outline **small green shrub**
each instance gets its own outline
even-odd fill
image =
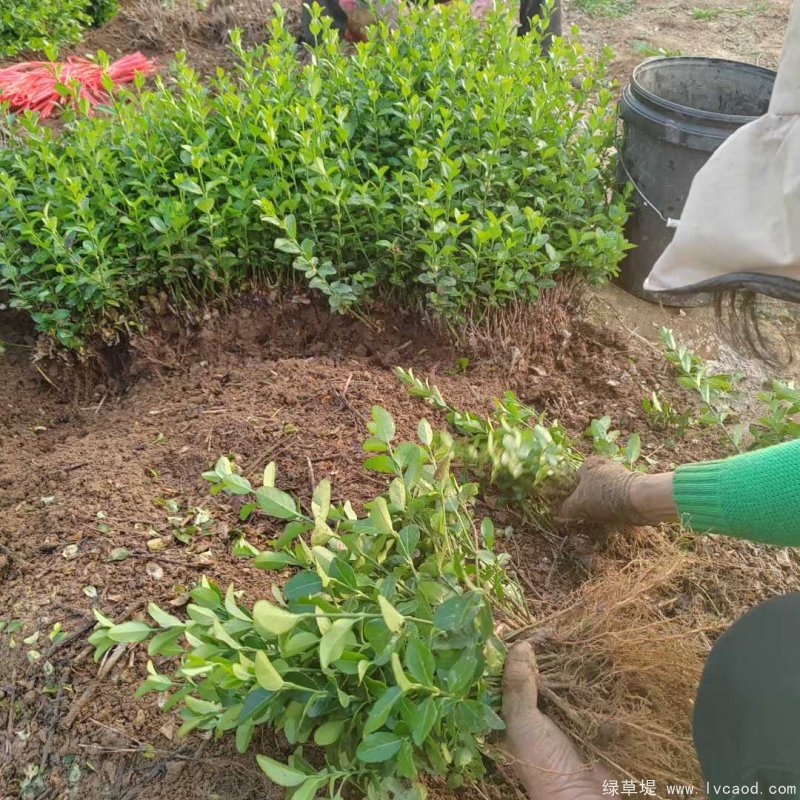
[[[792,381],[784,383],[773,379],[769,390],[758,393],[758,400],[765,406],[763,415],[749,426],[749,432],[753,439],[750,449],[757,449],[800,438],[800,394]]]
[[[119,9],[119,0],[90,0],[87,8],[87,12],[92,21],[92,26],[97,28],[101,27],[115,17]]]
[[[82,30],[91,23],[91,17],[85,0],[4,0],[0,9],[0,57],[7,58],[28,50],[37,51],[74,43],[80,40]]]
[[[172,85],[160,80],[155,91],[125,92],[105,115],[68,117],[67,129],[60,135],[26,117],[8,127],[9,148],[0,151],[0,286],[13,305],[30,313],[39,330],[78,350],[90,335],[112,342],[139,320],[143,297],[165,290],[177,310],[238,291],[250,283],[291,284],[320,291],[335,310],[357,309],[379,294],[407,307],[420,307],[452,323],[514,298],[533,299],[565,269],[598,281],[613,272],[624,251],[624,200],[608,200],[613,182],[614,105],[603,63],[587,56],[575,41],[556,40],[549,58],[541,58],[541,31],[519,39],[512,17],[503,8],[482,22],[472,19],[464,3],[409,9],[394,32],[379,26],[353,56],[342,53],[336,33],[327,29],[308,64],[299,63],[296,44],[279,13],[268,45],[248,52],[236,47],[241,63],[232,74],[220,73],[206,86],[179,55]]]
[[[531,517],[545,521],[554,506],[574,488],[576,471],[584,459],[563,426],[524,403],[510,390],[494,402],[493,411],[485,417],[456,409],[443,397],[438,387],[415,376],[411,369],[397,368],[395,373],[412,396],[420,398],[438,410],[443,411],[455,435],[454,456],[484,486],[491,486],[504,500],[524,509]],[[641,439],[638,433],[631,434],[622,447],[620,430],[611,430],[611,416],[592,420],[583,436],[592,440],[592,453],[622,462],[631,469],[641,457]]]
[[[98,658],[117,643],[149,640],[150,657],[182,657],[172,676],[158,672],[152,661],[138,695],[153,691],[171,693],[163,708],[181,707],[182,735],[196,728],[213,731],[217,737],[234,730],[238,751],[247,750],[256,726],[267,725],[281,731],[295,750],[287,765],[259,755],[259,765],[274,782],[294,790],[293,800],[321,796],[342,800],[352,786],[373,800],[422,800],[426,794],[418,779],[423,773],[447,776],[451,787],[484,774],[488,734],[505,726],[496,713],[505,647],[495,633],[494,608],[513,626],[530,621],[521,590],[505,570],[509,557],[494,551],[495,533],[491,520],[475,518],[476,484],[459,482],[451,470],[454,442],[448,433],[434,433],[424,418],[418,425],[418,443],[393,444],[396,429],[391,415],[376,406],[364,450],[369,454],[364,466],[392,478],[387,491],[366,504],[365,514],[357,515],[350,504],[332,505],[330,483],[325,479],[316,487],[309,509],[275,486],[275,464],[266,467],[262,486],[255,489],[224,456],[204,477],[213,484],[212,490],[242,497],[241,518],[263,514],[285,525],[271,549],[261,552],[241,540],[236,551],[253,553],[255,567],[284,575],[272,585],[272,598],[258,600],[250,611],[240,606],[233,585],[224,593],[205,578],[192,592],[185,622],[152,604],[148,610],[157,627],[138,621],[117,624],[97,612],[98,625],[90,638]],[[312,742],[323,750],[317,756],[303,748]]]
[[[522,591],[508,569],[510,556],[496,551],[496,531],[490,517],[477,518],[474,503],[490,487],[537,519],[572,486],[581,457],[562,428],[506,392],[487,419],[449,405],[437,387],[398,367],[397,374],[413,394],[445,413],[453,432],[435,432],[424,418],[418,423],[418,442],[395,443],[395,423],[388,411],[373,407],[364,467],[386,476],[389,488],[356,513],[350,503],[332,504],[330,482],[321,480],[307,506],[275,486],[275,463],[268,464],[258,489],[224,456],[203,477],[212,484],[212,492],[238,496],[242,520],[268,516],[283,526],[269,549],[261,552],[242,536],[232,546],[235,554],[253,559],[254,567],[278,574],[269,600],[259,599],[251,610],[240,605],[233,585],[224,593],[205,577],[192,592],[185,622],[151,603],[148,610],[157,627],[138,621],[117,624],[99,612],[91,641],[98,659],[117,643],[149,641],[151,659],[181,659],[166,675],[151,661],[137,697],[153,691],[170,694],[162,708],[181,707],[182,735],[196,728],[221,736],[232,730],[240,753],[249,747],[257,725],[279,729],[295,749],[286,764],[258,755],[258,762],[271,780],[296,792],[291,799],[366,797],[370,800],[425,800],[422,778],[426,774],[446,776],[450,788],[483,776],[493,751],[487,737],[505,726],[498,716],[501,677],[506,648],[495,627],[500,620],[512,631],[532,622]],[[615,449],[613,456],[632,464],[638,456],[638,436],[622,452],[607,417],[595,422],[601,430],[594,443]],[[322,752],[304,749],[313,742]]]
[[[699,414],[693,423],[704,426],[717,426],[730,441],[736,450],[740,452],[743,433],[742,425],[727,425],[735,415],[730,402],[737,383],[743,378],[740,374],[712,373],[704,360],[692,352],[684,345],[678,345],[670,328],[662,327],[659,333],[664,349],[665,358],[675,369],[678,375],[678,383],[684,388],[697,394],[702,401]]]
[[[699,396],[702,402],[696,416],[689,411],[680,414],[671,406],[653,393],[651,400],[645,399],[643,405],[649,421],[656,428],[673,429],[677,435],[683,436],[689,428],[716,426],[722,431],[736,451],[753,450],[800,438],[800,393],[792,381],[784,382],[773,378],[768,387],[756,395],[760,408],[756,420],[747,425],[734,410],[733,403],[742,393],[738,387],[744,376],[740,374],[713,373],[705,361],[682,345],[678,345],[671,330],[663,327],[659,333],[665,349],[665,358],[676,368],[679,384]]]
[[[546,513],[554,498],[571,485],[574,474],[582,460],[565,430],[556,422],[551,424],[543,414],[520,402],[513,392],[507,392],[502,399],[497,399],[492,414],[486,417],[459,410],[449,404],[436,386],[415,376],[411,369],[396,368],[395,374],[407,387],[412,396],[421,398],[438,410],[444,411],[447,419],[456,434],[455,455],[478,480],[499,490],[511,502],[529,501],[538,514]]]

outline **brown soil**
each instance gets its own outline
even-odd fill
[[[791,3],[787,0],[679,0],[634,0],[630,2],[610,0],[602,5],[623,8],[621,16],[605,16],[599,13],[587,13],[586,8],[596,8],[601,4],[591,0],[568,0],[566,7],[566,22],[580,26],[582,40],[592,52],[609,45],[614,52],[611,72],[622,84],[627,82],[634,67],[648,57],[656,55],[686,55],[719,57],[748,62],[775,69],[782,49]],[[625,5],[630,11],[624,13]]]
[[[224,797],[270,796],[249,759],[235,759],[229,747],[191,737],[186,744],[174,741],[174,717],[160,713],[152,699],[133,702],[132,693],[144,670],[145,654],[134,649],[99,683],[83,634],[48,655],[48,635],[56,621],[70,634],[88,630],[92,605],[115,617],[146,598],[169,605],[204,573],[224,585],[233,580],[250,602],[269,591],[269,577],[230,554],[230,535],[241,526],[230,503],[211,497],[199,475],[222,453],[233,453],[248,475],[256,475],[269,459],[278,461],[281,486],[306,498],[313,478],[331,477],[337,497],[364,500],[382,489],[382,481],[363,472],[360,446],[371,404],[382,404],[395,415],[401,435],[412,436],[420,416],[431,412],[404,394],[390,368],[399,362],[432,377],[454,404],[481,412],[505,389],[515,389],[523,399],[558,414],[575,434],[609,408],[625,429],[643,428],[639,397],[660,384],[663,367],[634,342],[578,321],[543,353],[526,353],[513,367],[499,359],[472,362],[464,373],[458,370],[461,353],[406,320],[378,319],[373,330],[354,320],[333,317],[312,305],[255,298],[224,318],[212,311],[199,332],[187,336],[156,330],[148,340],[136,342],[126,392],[115,395],[99,384],[90,403],[66,403],[30,369],[30,344],[14,320],[7,320],[2,338],[13,343],[0,365],[0,451],[0,537],[5,555],[0,593],[5,620],[21,619],[23,629],[0,640],[0,671],[15,697],[2,704],[7,735],[2,777],[9,793],[33,764],[42,776],[31,797],[46,789],[50,795],[125,798],[210,796],[198,786]],[[510,546],[534,607],[550,606],[591,567],[591,547],[584,541],[547,540],[521,526]],[[210,533],[187,546],[174,541],[162,500],[175,499],[183,509],[206,508],[214,515]],[[97,689],[77,713],[71,729],[64,722],[89,686]],[[270,529],[243,527],[249,539],[261,545]],[[161,537],[168,543],[164,550],[150,551],[147,541]],[[111,553],[122,546],[131,552],[124,561],[111,560]],[[500,523],[516,523],[512,511],[499,511]],[[45,654],[32,666],[25,658],[30,649]],[[42,692],[63,682],[60,697]],[[97,588],[94,602],[85,594],[87,585]],[[53,666],[50,678],[42,672],[43,661]],[[38,631],[39,642],[22,643]]]
[[[243,44],[250,46],[264,42],[268,37],[268,27],[274,17],[273,3],[268,0],[213,0],[207,4],[189,0],[174,0],[168,3],[157,0],[121,0],[119,15],[102,28],[85,32],[83,41],[72,50],[79,54],[92,54],[101,49],[114,58],[139,50],[156,61],[160,71],[166,72],[177,50],[185,51],[190,64],[202,74],[213,74],[219,66],[230,68],[236,61],[229,49],[228,31],[234,28],[241,28]],[[298,31],[300,2],[284,2],[289,29]]]
[[[371,404],[382,404],[396,417],[401,435],[412,436],[420,415],[436,416],[404,393],[390,369],[395,364],[412,365],[418,374],[430,376],[457,406],[484,412],[494,397],[511,388],[526,401],[559,416],[571,432],[579,436],[592,418],[610,411],[622,431],[646,430],[640,399],[654,389],[677,393],[664,363],[636,338],[594,325],[577,315],[549,342],[516,354],[497,348],[492,359],[475,357],[463,372],[464,354],[403,317],[377,317],[371,328],[358,321],[332,316],[301,298],[283,302],[257,296],[225,316],[211,309],[197,331],[178,334],[169,318],[135,345],[121,394],[99,383],[90,401],[65,402],[30,367],[31,343],[16,319],[5,317],[1,337],[12,344],[0,365],[0,485],[1,599],[5,620],[21,620],[21,631],[0,634],[0,670],[10,698],[0,704],[5,752],[0,747],[0,796],[15,796],[27,773],[38,771],[24,797],[172,798],[217,796],[223,798],[276,797],[249,757],[236,757],[229,742],[215,743],[194,735],[184,742],[175,741],[175,716],[161,714],[152,696],[135,702],[132,693],[144,674],[146,654],[134,648],[100,680],[86,643],[93,605],[108,615],[141,617],[145,600],[178,605],[187,588],[205,573],[223,586],[234,581],[250,602],[269,592],[270,577],[230,554],[230,535],[241,529],[258,546],[270,535],[269,526],[242,526],[229,502],[211,497],[199,475],[222,453],[232,453],[247,475],[256,476],[268,460],[278,461],[280,485],[306,499],[313,479],[331,477],[336,497],[363,501],[381,490],[384,482],[363,472],[360,446]],[[497,510],[498,522],[518,526],[509,548],[534,610],[551,611],[571,589],[597,570],[597,546],[580,536],[546,538],[521,524],[512,510]],[[715,437],[680,442],[678,450],[666,450],[659,434],[645,433],[643,446],[657,467],[721,452]],[[174,541],[164,499],[175,499],[188,516],[197,506],[213,513],[210,531],[187,545]],[[56,622],[76,638],[51,651],[47,637]],[[282,744],[265,735],[260,750],[283,755]],[[131,553],[125,560],[112,561],[112,553],[123,546]],[[161,537],[167,545],[153,552],[146,543]],[[34,649],[44,656],[30,665],[26,654]],[[495,797],[509,796],[501,784]],[[22,641],[39,632],[36,643]]]

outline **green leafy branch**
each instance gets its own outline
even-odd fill
[[[90,638],[98,658],[116,643],[149,641],[148,677],[136,693],[169,692],[164,709],[180,707],[183,735],[196,728],[220,735],[233,730],[239,751],[249,747],[256,726],[267,725],[281,732],[296,749],[286,764],[259,755],[259,764],[271,780],[291,790],[293,800],[321,797],[342,800],[351,786],[371,799],[422,800],[426,792],[419,778],[426,773],[446,776],[451,787],[484,775],[489,734],[504,727],[497,713],[505,646],[495,632],[495,614],[516,628],[531,621],[522,592],[507,570],[509,555],[495,552],[495,530],[490,518],[475,519],[476,483],[460,483],[450,470],[454,455],[453,438],[420,420],[417,441],[395,444],[395,422],[388,412],[375,406],[369,426],[365,466],[390,478],[389,489],[366,504],[360,516],[349,502],[334,504],[328,480],[318,483],[308,509],[275,485],[276,466],[269,463],[257,488],[224,456],[205,475],[213,491],[242,497],[241,517],[276,519],[283,529],[265,552],[241,540],[236,550],[253,556],[253,566],[273,573],[272,598],[258,600],[250,610],[241,604],[233,585],[224,593],[205,577],[192,592],[185,622],[151,603],[149,612],[156,626],[143,622],[115,623],[98,612],[98,625]],[[181,663],[168,674],[159,671],[155,662],[179,656]],[[309,760],[303,746],[313,741],[324,752],[323,760]]]
[[[660,331],[660,336],[665,348],[665,358],[674,366],[678,373],[678,383],[685,388],[696,393],[703,402],[696,422],[702,425],[718,427],[739,453],[742,449],[743,428],[739,426],[731,426],[727,424],[734,414],[729,400],[735,389],[736,383],[741,380],[741,376],[722,373],[711,373],[707,364],[684,345],[678,345],[671,330],[664,327]]]

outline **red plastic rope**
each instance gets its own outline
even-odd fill
[[[126,56],[112,63],[107,70],[84,58],[70,57],[64,62],[25,62],[0,70],[0,102],[7,101],[12,111],[34,110],[39,112],[42,118],[47,118],[59,107],[72,101],[72,96],[60,94],[57,87],[61,85],[72,86],[76,81],[79,86],[79,98],[84,98],[89,102],[90,112],[97,105],[108,101],[109,93],[103,85],[104,72],[116,86],[134,81],[137,72],[147,76],[155,71],[156,66],[154,62],[138,52]]]

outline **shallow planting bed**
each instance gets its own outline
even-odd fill
[[[264,550],[279,529],[265,518],[244,522],[225,495],[211,496],[202,475],[225,453],[256,483],[268,462],[277,463],[280,486],[308,504],[314,485],[329,478],[334,502],[351,499],[356,507],[387,488],[389,476],[364,471],[362,446],[373,404],[390,410],[401,439],[414,438],[422,415],[441,428],[444,418],[405,392],[391,368],[396,363],[412,365],[420,376],[430,377],[453,404],[484,414],[506,389],[559,419],[577,440],[592,419],[614,408],[614,424],[625,432],[642,431],[642,449],[659,467],[720,451],[717,437],[691,436],[665,451],[661,434],[649,432],[640,400],[654,389],[685,404],[665,361],[636,340],[593,327],[570,310],[571,321],[535,330],[523,362],[510,351],[490,358],[453,348],[403,317],[375,318],[377,329],[339,317],[298,297],[294,302],[256,298],[225,315],[212,314],[194,335],[160,332],[136,343],[128,369],[129,389],[100,385],[82,402],[64,402],[31,371],[26,350],[12,345],[0,366],[3,416],[0,491],[3,495],[1,600],[5,610],[0,657],[11,695],[2,704],[9,733],[2,768],[3,785],[28,797],[74,791],[91,797],[281,797],[255,764],[254,752],[284,761],[292,749],[283,738],[259,728],[247,755],[237,755],[232,736],[216,742],[196,732],[178,740],[179,718],[160,709],[153,693],[135,701],[133,693],[146,676],[144,646],[125,648],[112,666],[98,670],[86,639],[94,622],[92,607],[116,621],[146,620],[147,601],[183,618],[189,591],[202,576],[243,589],[242,604],[273,597],[276,575],[258,569],[233,546],[241,533],[254,546]],[[740,608],[797,584],[796,567],[782,567],[755,546],[684,538],[678,550],[666,534],[647,529],[636,537],[597,542],[578,531],[549,532],[522,520],[518,507],[492,503],[481,510],[514,534],[498,541],[536,619],[576,605],[581,585],[602,596],[615,591],[616,617],[593,617],[590,604],[549,627],[541,641],[542,652],[573,654],[565,662],[598,717],[587,721],[605,733],[587,739],[596,754],[637,758],[648,738],[614,727],[628,704],[613,681],[598,694],[580,668],[624,658],[665,693],[653,703],[685,704],[709,635],[714,636]],[[509,797],[508,770],[491,767],[480,787],[449,790],[433,779],[431,797]],[[695,630],[694,637],[652,637],[632,646],[643,619],[673,632]],[[588,612],[599,654],[581,651],[574,628],[587,624]],[[16,346],[31,343],[15,319],[4,321],[4,337]],[[662,722],[685,751],[688,719]],[[662,682],[661,663],[680,657],[679,683]],[[690,761],[678,780],[697,779]],[[551,694],[550,713],[561,713]]]

